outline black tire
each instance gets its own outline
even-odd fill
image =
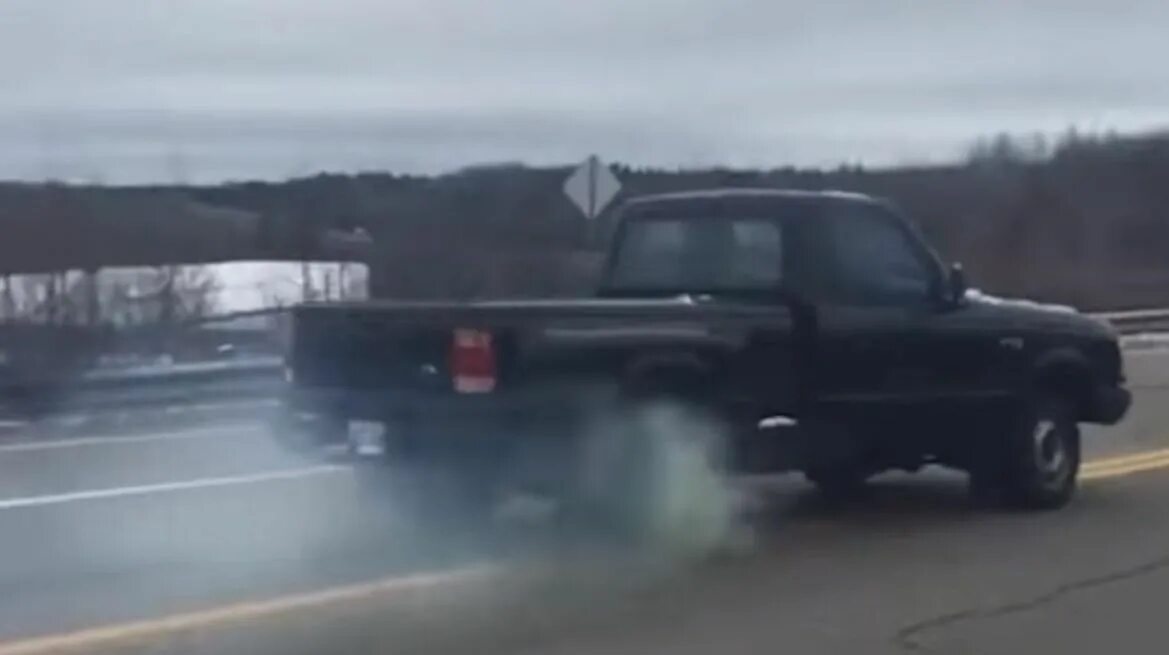
[[[1081,459],[1080,431],[1075,419],[1074,409],[1068,401],[1055,396],[1039,396],[1008,421],[1002,441],[971,474],[971,494],[977,500],[984,503],[998,501],[1010,508],[1033,510],[1053,510],[1064,506],[1075,496]]]
[[[717,475],[725,473],[726,455],[721,440],[725,437],[728,423],[706,404],[675,395],[655,394],[631,403],[622,417],[608,427],[602,437],[607,443],[600,449],[606,454],[590,466],[603,474],[600,484],[589,485],[589,491],[571,484],[564,489],[561,504],[566,525],[576,528],[587,527],[617,537],[636,541],[649,537],[670,493],[676,492],[677,470],[670,470],[683,448],[689,457],[702,457],[707,467]],[[648,418],[663,410],[671,413],[669,419],[681,428],[677,433],[669,430],[662,432]]]
[[[871,474],[858,467],[849,465],[839,465],[834,467],[815,468],[804,472],[805,478],[817,487],[818,491],[827,499],[836,501],[854,499],[862,496],[867,488],[867,483]]]
[[[619,419],[596,429],[597,433],[586,438],[593,442],[588,444],[601,452],[601,456],[583,457],[580,465],[591,469],[587,474],[577,473],[574,478],[591,478],[591,482],[587,484],[575,479],[558,490],[561,523],[572,530],[596,531],[612,537],[633,538],[639,532],[654,504],[651,493],[654,488],[654,444],[640,434],[632,422],[640,409],[634,408]]]

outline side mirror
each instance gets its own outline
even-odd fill
[[[945,298],[948,304],[957,306],[964,301],[968,288],[968,284],[964,270],[960,263],[953,263],[948,271]]]

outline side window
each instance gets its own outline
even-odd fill
[[[683,219],[644,219],[628,224],[616,249],[608,284],[615,288],[714,290],[748,290],[773,289],[778,285],[782,270],[783,240],[781,230],[776,221],[760,218],[731,219],[720,217],[688,217]]]
[[[640,223],[630,228],[619,245],[620,249],[613,276],[625,286],[650,288],[681,279],[683,274],[681,253],[685,250],[686,238],[685,224],[678,220],[657,220]]]
[[[833,300],[847,304],[884,306],[919,305],[928,301],[934,273],[907,231],[892,217],[875,208],[864,206],[852,206],[839,208],[826,217],[828,236],[834,262],[832,280],[828,286]]]
[[[742,220],[733,222],[733,233],[737,255],[732,263],[732,277],[734,283],[746,286],[769,286],[779,283],[782,266],[782,242],[780,230],[775,222],[762,220]]]

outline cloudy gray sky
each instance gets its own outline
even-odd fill
[[[1057,131],[1072,123],[1091,128],[1141,129],[1169,123],[1169,3],[1162,0],[967,0],[271,0],[0,0],[0,178],[60,178],[119,182],[277,178],[326,170],[388,169],[400,172],[435,172],[483,161],[572,162],[594,151],[607,158],[652,166],[834,164],[844,160],[881,164],[944,160],[959,156],[975,136],[997,131]]]

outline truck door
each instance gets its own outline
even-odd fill
[[[819,400],[831,408],[861,411],[892,408],[943,409],[989,399],[1003,391],[994,373],[1002,353],[991,334],[980,331],[964,320],[962,306],[942,302],[943,271],[917,234],[902,220],[882,205],[856,202],[830,204],[815,225],[824,253],[820,288],[816,290],[820,352]]]

